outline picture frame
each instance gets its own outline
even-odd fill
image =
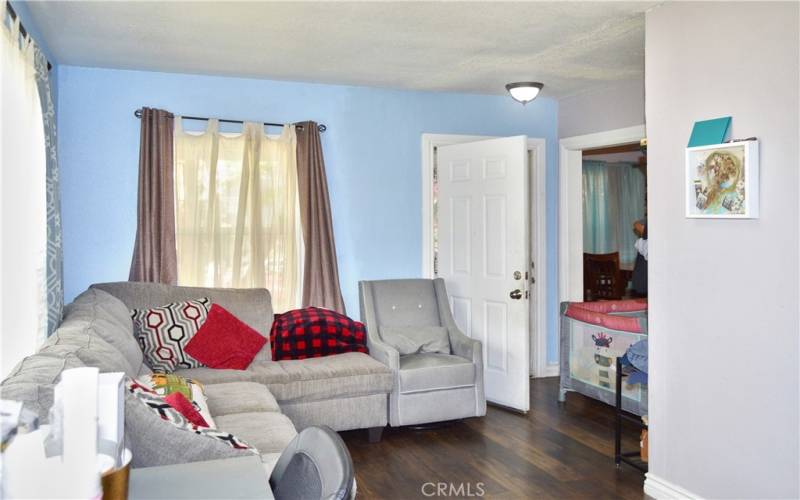
[[[759,200],[759,152],[757,140],[748,140],[686,148],[685,165],[686,201],[685,206],[686,218],[752,219],[758,218]]]

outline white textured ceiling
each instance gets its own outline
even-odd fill
[[[545,83],[544,95],[559,98],[620,82],[644,77],[644,11],[657,2],[536,2],[524,3],[478,2],[301,2],[287,3],[247,2],[41,2],[29,3],[31,13],[59,64],[362,85],[405,89],[503,94],[505,82],[536,79]]]

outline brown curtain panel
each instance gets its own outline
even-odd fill
[[[133,281],[141,281],[177,284],[177,263],[175,230],[173,147],[173,136],[174,116],[168,111],[142,107],[139,163],[137,225],[136,237],[129,279]]]
[[[302,302],[303,307],[314,306],[328,308],[346,314],[340,286],[328,188],[322,147],[317,123],[310,121],[298,124],[297,132],[297,161],[299,202],[305,247]]]

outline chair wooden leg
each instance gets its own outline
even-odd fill
[[[367,429],[368,433],[368,438],[370,443],[376,443],[380,442],[384,428],[385,427],[372,427]]]

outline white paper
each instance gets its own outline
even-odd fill
[[[98,390],[98,452],[114,457],[115,466],[121,465],[122,455],[124,448],[124,394],[123,379],[125,374],[121,372],[103,373],[99,375]]]
[[[96,469],[97,457],[98,415],[98,380],[99,370],[94,367],[83,367],[63,371],[61,377],[63,414],[63,450],[62,461],[65,471],[71,479],[69,497],[94,498],[99,487],[99,475]]]

